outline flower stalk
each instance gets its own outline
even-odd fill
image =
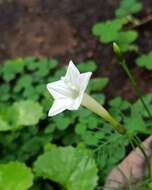
[[[152,179],[152,175],[151,164],[151,160],[147,155],[144,149],[144,145],[143,147],[142,143],[137,135],[134,135],[131,139],[140,150],[142,153],[144,157],[147,164],[148,171],[148,175],[150,176],[147,176],[151,179]]]
[[[120,134],[125,134],[126,132],[126,128],[114,119],[107,110],[94,99],[92,97],[85,93],[83,97],[81,105],[82,105],[88,109],[95,113],[101,117],[106,121],[111,124],[113,128],[117,130]]]
[[[47,88],[50,93],[54,98],[55,99],[53,104],[48,114],[49,116],[53,116],[62,112],[65,110],[76,110],[82,105],[87,108],[101,117],[106,121],[111,124],[113,128],[117,130],[120,134],[125,134],[126,130],[124,126],[123,126],[113,118],[107,110],[103,107],[95,100],[92,97],[85,93],[88,83],[92,74],[91,72],[81,73],[79,71],[73,63],[74,62],[70,61],[69,64],[67,71],[64,77],[61,77],[61,79],[55,82],[54,82],[47,84]]]
[[[124,58],[120,48],[114,41],[113,45],[113,49],[121,66],[122,66],[130,81],[132,86],[135,91],[137,96],[140,100],[143,105],[144,108],[151,119],[152,119],[152,115],[142,96],[140,89],[138,86],[138,85],[132,74],[127,65],[126,62],[125,58]],[[131,145],[133,142],[140,150],[145,158],[146,162],[147,162],[148,172],[150,179],[152,179],[152,177],[151,162],[145,151],[140,140],[137,135],[135,135],[130,138],[127,133],[128,140],[131,141]]]
[[[129,79],[131,83],[131,84],[135,91],[137,96],[140,100],[143,105],[143,106],[150,118],[152,118],[152,115],[142,96],[141,92],[138,86],[136,81],[133,76],[126,63],[126,61],[123,56],[123,55],[118,45],[114,42],[113,45],[113,49],[117,57],[120,64],[123,68]]]

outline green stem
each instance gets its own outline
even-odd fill
[[[101,105],[94,99],[92,97],[85,93],[81,104],[85,107],[91,111],[95,113],[101,117],[106,121],[111,124],[111,126],[115,129],[121,134],[125,134],[126,132],[126,128],[113,118],[109,112]]]
[[[121,64],[129,79],[131,83],[131,84],[135,91],[137,96],[140,100],[148,114],[151,119],[152,117],[152,115],[142,96],[141,90],[140,89],[137,84],[137,83],[128,67],[121,51],[119,47],[116,43],[113,43],[113,48],[116,55],[120,64]]]
[[[144,151],[145,153],[145,155],[148,157],[146,158],[148,163],[147,162],[148,166],[149,174],[150,179],[152,179],[152,173],[151,166],[152,168],[151,163],[151,159],[147,156],[146,152]],[[139,137],[136,135],[136,138],[143,149],[144,150],[144,146],[143,145]]]
[[[117,56],[119,62],[123,68],[127,75],[130,81],[132,86],[134,89],[136,93],[136,94],[140,100],[148,114],[151,119],[152,117],[152,115],[150,111],[143,98],[140,90],[137,84],[137,83],[128,67],[121,51],[119,47],[116,43],[113,43],[113,47],[114,51]],[[128,138],[132,143],[132,140],[135,144],[141,151],[144,156],[147,163],[150,180],[152,177],[151,164],[150,160],[145,151],[140,140],[136,134],[135,136],[134,136],[130,139],[129,135]]]
[[[148,114],[151,119],[152,117],[152,115],[142,96],[141,92],[137,84],[137,83],[134,78],[127,65],[125,60],[123,59],[121,63],[121,64],[129,79],[131,83],[131,84],[133,87],[136,93],[136,94],[140,100]]]
[[[146,164],[147,162],[148,171],[148,175],[150,179],[152,179],[151,164],[151,162],[144,149],[144,146],[143,146],[141,141],[137,135],[136,135],[131,138],[131,139],[140,150],[144,156],[145,158]]]

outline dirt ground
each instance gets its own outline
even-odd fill
[[[111,45],[104,45],[98,42],[96,38],[91,33],[91,27],[96,21],[109,19],[113,18],[115,8],[119,5],[119,0],[75,0],[62,0],[58,1],[52,0],[0,0],[0,59],[1,61],[7,58],[14,58],[20,56],[35,56],[40,57],[45,56],[58,58],[61,62],[65,64],[71,59],[76,63],[83,60],[92,59],[96,60],[98,66],[98,70],[94,75],[101,76],[106,76],[111,79],[109,85],[104,91],[107,97],[110,98],[117,95],[120,95],[127,99],[131,100],[135,99],[135,95],[126,76],[116,61],[114,54],[113,54]],[[135,55],[132,53],[126,56],[130,67],[139,84],[143,94],[148,92],[152,92],[152,77],[151,73],[137,67],[133,62]],[[152,22],[148,22],[148,23],[137,28],[141,37],[138,40],[138,44],[140,48],[140,51],[146,53],[152,49]],[[143,11],[137,16],[142,19],[152,14],[152,0],[141,0],[144,6]]]

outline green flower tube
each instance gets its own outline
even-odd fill
[[[106,121],[111,124],[113,128],[117,130],[119,133],[124,134],[126,133],[126,128],[114,119],[107,110],[94,99],[92,97],[85,93],[81,104],[82,105],[88,109],[95,113],[101,117]]]

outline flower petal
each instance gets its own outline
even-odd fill
[[[71,95],[71,91],[65,83],[64,81],[61,80],[47,84],[47,88],[50,93],[54,98],[54,99],[58,99],[67,97]]]
[[[70,61],[69,64],[66,74],[64,78],[65,80],[70,81],[73,85],[78,86],[79,86],[79,80],[80,72],[79,71],[72,61]]]
[[[90,78],[92,74],[92,72],[88,72],[80,74],[80,81],[81,81],[80,86],[80,90],[83,94],[86,89],[88,85]]]
[[[83,97],[84,93],[80,93],[82,94],[80,95],[76,98],[68,109],[69,110],[76,110],[80,107]]]
[[[69,65],[65,76],[61,78],[61,80],[47,84],[47,88],[48,90],[54,98],[55,100],[50,110],[48,115],[51,116],[53,116],[67,109],[70,110],[77,110],[80,106],[86,89],[90,78],[92,73],[90,72],[85,73],[81,74],[71,60],[69,63]]]
[[[64,98],[63,99],[59,99],[55,100],[50,110],[49,111],[48,116],[52,116],[57,115],[57,114],[62,112],[67,109],[69,109],[71,105],[73,102],[73,100],[72,99]]]

